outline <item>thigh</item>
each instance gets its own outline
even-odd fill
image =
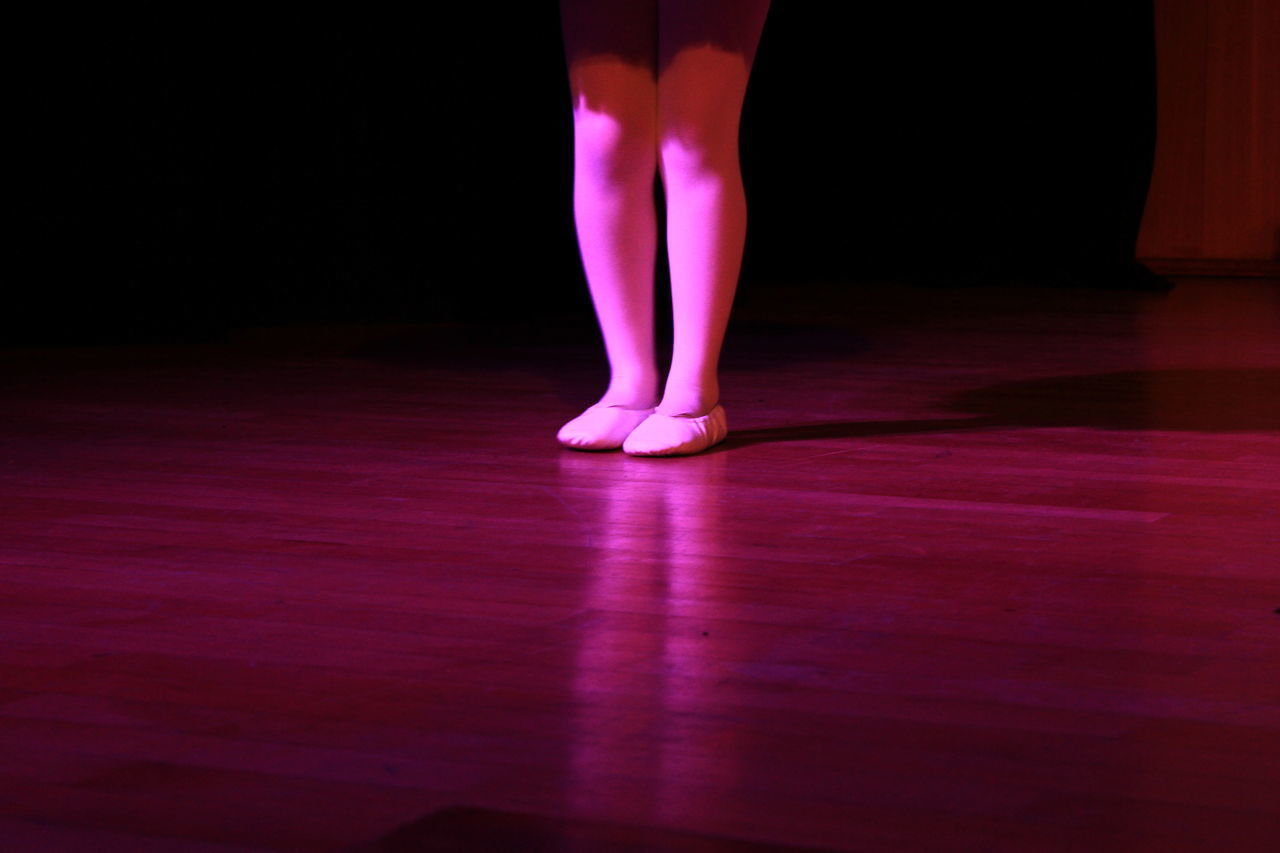
[[[655,109],[657,77],[657,0],[560,0],[561,23],[575,113],[581,115],[606,114],[636,130],[652,124]]]
[[[561,21],[566,57],[570,67],[585,60],[606,58],[637,66],[656,69],[657,49],[657,0],[560,0]]]
[[[660,0],[659,23],[659,124],[664,137],[697,141],[706,134],[710,138],[735,134],[750,71],[769,6],[769,0]]]
[[[684,50],[699,47],[708,47],[740,56],[749,68],[752,64],[771,0],[658,0],[658,66],[664,69]]]

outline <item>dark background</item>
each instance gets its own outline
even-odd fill
[[[19,168],[30,189],[20,246],[32,261],[10,279],[4,332],[8,344],[211,339],[234,327],[323,322],[503,322],[548,316],[590,316],[572,234],[570,203],[570,115],[555,2],[504,5],[461,4],[420,12],[384,9],[271,11],[214,6],[200,12],[155,4],[93,20],[42,21],[30,27],[16,124],[26,143]],[[752,214],[743,288],[762,283],[900,281],[950,287],[991,281],[1037,286],[1142,287],[1152,284],[1131,261],[1154,147],[1154,43],[1149,2],[890,4],[774,0],[744,115],[743,155]]]

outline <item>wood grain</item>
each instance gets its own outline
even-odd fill
[[[1280,592],[1280,288],[1264,280],[1185,281],[1169,295],[1069,290],[761,287],[744,290],[724,361],[731,439],[709,454],[680,460],[574,453],[554,444],[555,428],[589,400],[602,379],[594,330],[577,325],[304,328],[246,331],[219,345],[0,350],[0,846],[7,851],[654,850],[721,851],[1268,851],[1280,840]]]

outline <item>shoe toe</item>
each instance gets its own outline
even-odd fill
[[[578,450],[610,450],[620,447],[628,435],[651,413],[651,409],[640,410],[611,406],[593,406],[563,426],[557,434],[558,441],[564,446]]]
[[[625,453],[636,456],[675,456],[699,453],[724,440],[727,435],[727,422],[723,408],[718,405],[707,415],[693,418],[652,414],[627,437],[622,446]]]

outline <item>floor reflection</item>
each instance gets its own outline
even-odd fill
[[[716,661],[725,659],[724,637],[713,636],[719,603],[711,588],[717,564],[726,559],[726,516],[730,512],[725,478],[727,454],[711,454],[681,459],[640,460],[620,455],[564,453],[560,463],[564,487],[580,511],[595,554],[583,598],[584,613],[573,682],[575,717],[567,796],[569,810],[575,815],[650,820],[671,825],[691,816],[717,813],[713,798],[736,773],[733,727],[716,723]]]

